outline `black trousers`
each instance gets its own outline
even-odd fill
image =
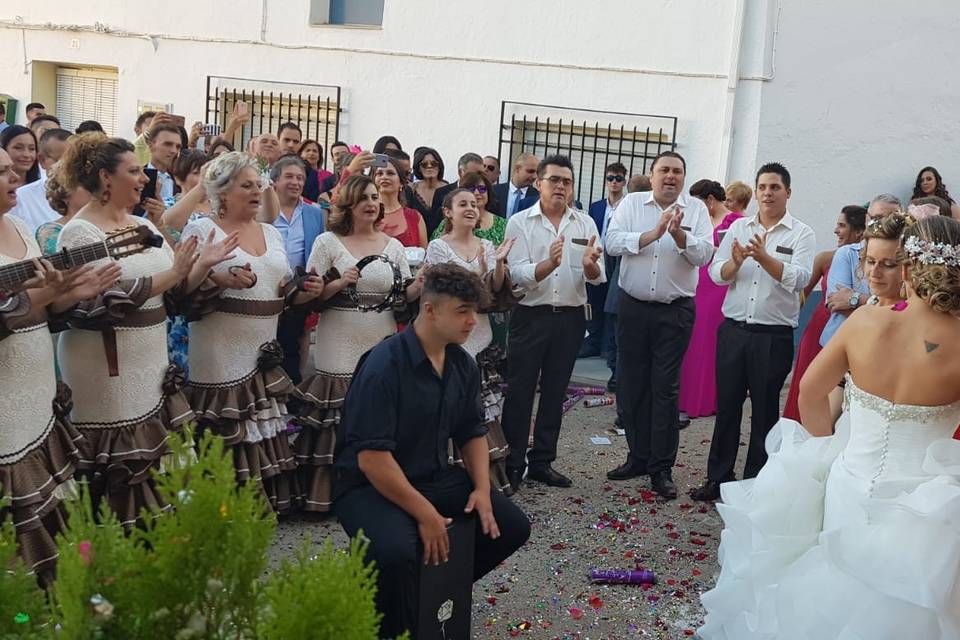
[[[617,399],[629,449],[630,462],[651,474],[671,470],[675,463],[679,441],[678,406],[680,369],[691,335],[695,317],[695,305],[692,298],[679,298],[671,303],[643,302],[621,291],[618,315]]]
[[[719,482],[735,480],[734,470],[739,446],[743,406],[749,391],[752,409],[750,438],[743,478],[754,478],[766,462],[765,438],[780,417],[780,393],[793,361],[793,330],[790,326],[749,325],[726,318],[719,328],[716,359],[716,375],[718,404],[708,463],[708,479]]]
[[[555,312],[549,307],[531,307],[519,305],[512,312],[509,329],[507,387],[502,418],[502,426],[510,449],[506,464],[509,469],[524,469],[532,410],[538,383],[540,387],[540,398],[534,430],[534,445],[527,456],[531,468],[543,468],[555,460],[562,419],[562,405],[585,330],[584,307],[571,307]]]
[[[419,587],[418,582],[421,545],[416,521],[398,506],[384,497],[372,485],[350,491],[335,501],[334,510],[347,534],[352,538],[360,529],[369,540],[368,557],[375,561],[379,573],[376,600],[377,610],[383,614],[380,637],[397,637],[405,631],[414,629],[417,621]],[[497,566],[526,542],[530,533],[530,522],[524,513],[498,490],[491,491],[492,508],[501,534],[496,541],[484,534],[477,518],[473,581],[479,579]],[[474,486],[464,469],[452,468],[431,481],[414,483],[415,488],[428,499],[444,517],[460,517]]]
[[[284,354],[283,367],[287,374],[295,384],[299,384],[302,380],[300,368],[300,341],[303,335],[307,313],[288,309],[281,314],[278,320],[277,339],[281,346]]]

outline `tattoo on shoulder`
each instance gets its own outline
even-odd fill
[[[924,340],[924,344],[926,352],[930,353],[936,350],[941,345]]]

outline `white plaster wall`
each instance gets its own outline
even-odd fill
[[[577,0],[491,0],[479,6],[445,0],[386,0],[383,30],[308,26],[308,0],[267,0],[265,44],[261,44],[262,0],[168,1],[155,10],[144,10],[142,3],[96,0],[70,2],[14,0],[0,6],[0,89],[29,102],[30,71],[23,59],[112,66],[119,68],[119,120],[132,128],[138,99],[171,104],[190,121],[203,118],[206,75],[343,86],[346,111],[341,137],[368,147],[381,134],[394,134],[412,148],[423,143],[437,147],[451,167],[462,152],[496,153],[501,100],[678,116],[680,151],[687,157],[689,178],[716,177],[733,14],[732,3],[709,0],[609,0],[587,3]],[[748,146],[733,153],[739,164],[752,165],[759,82],[745,80],[736,121]],[[94,33],[90,29],[97,21],[116,31],[132,32],[128,37]],[[757,61],[744,54],[740,73],[759,72]],[[32,27],[51,23],[52,27],[19,30],[13,20]],[[72,38],[80,40],[80,49],[69,48]]]
[[[863,203],[882,191],[909,198],[918,169],[926,165],[937,166],[955,197],[960,197],[960,118],[960,79],[953,66],[960,57],[960,10],[955,0],[916,0],[912,2],[865,0],[785,0],[777,43],[775,79],[762,87],[757,163],[772,160],[785,162],[794,180],[791,211],[814,226],[821,249],[833,245],[832,227],[839,209],[846,204]]]

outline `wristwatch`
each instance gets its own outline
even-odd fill
[[[860,292],[855,292],[849,300],[849,304],[851,308],[855,308],[859,306],[860,302]]]

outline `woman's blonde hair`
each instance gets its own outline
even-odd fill
[[[236,178],[244,169],[251,168],[259,174],[259,164],[254,156],[241,152],[234,151],[219,155],[208,162],[203,181],[212,212],[219,213],[222,206],[221,196],[233,183]]]
[[[916,295],[936,311],[956,316],[960,315],[960,222],[944,216],[935,216],[920,220],[908,228],[903,235],[901,246],[910,265],[909,280]]]
[[[748,207],[753,195],[753,191],[751,187],[745,183],[739,180],[733,182],[726,186],[725,190],[726,198],[741,204],[741,211],[744,211]]]

